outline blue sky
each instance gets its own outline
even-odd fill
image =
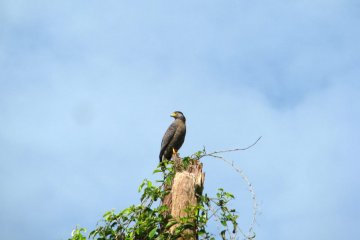
[[[12,1],[0,0],[0,230],[2,239],[67,239],[76,223],[91,229],[107,210],[124,208],[138,201],[137,187],[145,177],[153,179],[152,171],[156,165],[162,135],[172,120],[169,116],[173,110],[182,110],[187,118],[188,130],[185,143],[180,152],[182,156],[191,154],[205,146],[209,151],[247,146],[262,135],[262,140],[251,150],[225,155],[243,168],[255,187],[261,211],[256,228],[257,239],[285,240],[354,238],[360,234],[359,184],[360,102],[360,4],[356,1],[337,0],[287,1],[105,1]],[[211,193],[219,186],[237,195],[235,206],[240,212],[242,228],[247,229],[251,219],[251,199],[241,178],[222,162],[207,158],[204,162],[207,177],[205,190]]]

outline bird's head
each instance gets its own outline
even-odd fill
[[[176,112],[173,112],[170,116],[176,119],[180,119],[184,121],[185,123],[186,119],[182,112],[178,111],[174,111]]]

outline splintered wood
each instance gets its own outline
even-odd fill
[[[170,215],[174,220],[179,221],[181,217],[186,217],[192,221],[193,228],[189,228],[185,230],[181,233],[181,237],[177,238],[178,240],[187,239],[197,239],[196,226],[196,217],[197,211],[192,210],[194,206],[196,206],[201,195],[204,185],[205,175],[202,171],[202,164],[197,160],[191,160],[190,164],[185,168],[181,158],[174,154],[172,158],[174,162],[174,167],[176,172],[171,186],[165,186],[166,189],[171,190],[169,194],[164,198],[162,204],[168,206]],[[170,232],[173,233],[178,226],[177,223],[170,228]]]

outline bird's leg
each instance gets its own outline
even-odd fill
[[[173,152],[173,154],[176,154],[177,156],[177,152],[175,148],[172,148]]]

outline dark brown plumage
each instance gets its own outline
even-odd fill
[[[174,151],[176,152],[179,150],[183,143],[185,139],[186,131],[186,119],[182,112],[177,111],[176,111],[169,116],[176,118],[175,119],[169,127],[165,133],[162,140],[160,153],[159,155],[160,163],[163,159],[167,159],[170,160]]]

